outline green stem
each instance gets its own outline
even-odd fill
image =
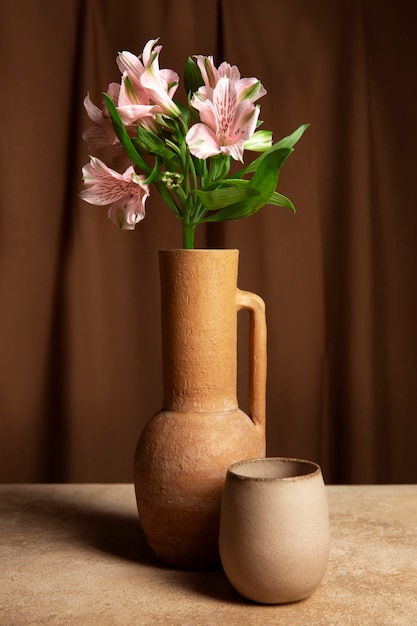
[[[183,222],[183,248],[186,249],[193,249],[194,247],[194,237],[196,224],[188,224],[185,222]]]

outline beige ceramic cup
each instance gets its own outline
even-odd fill
[[[228,468],[222,499],[219,541],[220,556],[225,573],[231,583],[242,596],[260,603],[273,604],[292,602],[306,598],[318,587],[326,571],[330,547],[330,536],[327,497],[320,467],[312,462],[298,459],[270,457],[237,462]]]

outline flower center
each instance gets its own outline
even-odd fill
[[[226,77],[222,77],[217,84],[213,94],[213,101],[216,118],[216,134],[220,144],[223,145],[230,136],[236,111],[237,101],[236,91],[230,79]]]

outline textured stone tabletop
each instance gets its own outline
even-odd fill
[[[255,624],[299,625],[412,626],[417,624],[417,485],[381,486],[328,486],[328,493],[332,534],[332,547],[328,571],[319,589],[307,600],[294,604],[279,606],[263,606],[246,601],[235,592],[221,571],[201,572],[179,571],[166,567],[156,559],[147,547],[138,522],[133,485],[2,485],[0,489],[0,626],[56,625],[125,626],[160,624],[204,626],[214,624],[245,626]]]

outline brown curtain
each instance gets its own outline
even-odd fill
[[[0,480],[4,482],[131,482],[133,452],[140,430],[161,404],[158,249],[181,246],[180,224],[155,194],[148,203],[146,219],[132,232],[121,232],[107,220],[106,211],[79,201],[82,165],[89,159],[81,134],[90,125],[81,103],[87,90],[97,104],[109,82],[120,80],[114,57],[123,48],[139,54],[148,38],[161,37],[161,64],[181,72],[187,56],[208,53],[238,65],[243,75],[259,77],[269,92],[261,102],[264,125],[279,139],[306,121],[312,124],[281,173],[280,191],[292,198],[298,210],[295,216],[283,208],[267,207],[249,219],[200,229],[196,243],[201,247],[236,247],[241,249],[239,287],[258,293],[266,300],[268,325],[268,454],[306,457],[321,462],[327,482],[417,482],[417,292],[416,111],[416,3],[412,0],[265,0],[258,4],[247,0],[152,0],[0,0],[0,74],[2,81],[0,167]],[[243,409],[247,400],[246,317],[240,319],[239,396]]]

